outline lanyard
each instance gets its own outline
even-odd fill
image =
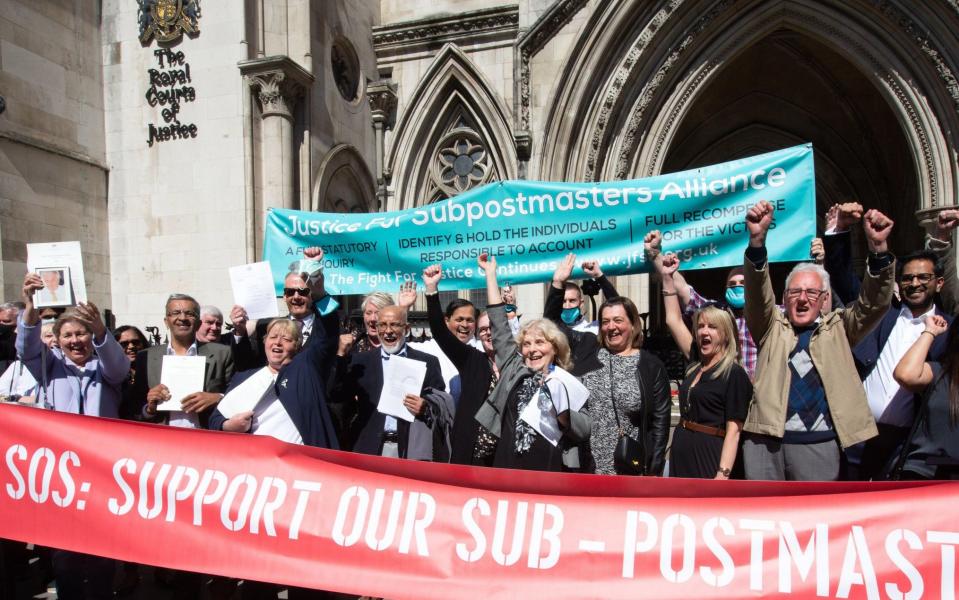
[[[85,400],[89,389],[96,377],[96,371],[93,372],[87,381],[86,386],[83,385],[83,381],[85,370],[81,370],[80,373],[76,376],[77,382],[79,415],[85,415]]]

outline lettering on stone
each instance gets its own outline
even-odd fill
[[[152,147],[156,143],[180,139],[197,138],[198,127],[193,123],[184,123],[180,121],[181,105],[194,102],[196,98],[196,92],[192,84],[190,65],[186,60],[184,52],[163,48],[154,50],[157,66],[147,70],[149,86],[144,96],[151,107],[161,107],[160,115],[164,122],[148,124],[148,146]]]

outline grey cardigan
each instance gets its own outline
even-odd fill
[[[535,373],[524,364],[510,329],[503,304],[487,306],[492,333],[495,361],[500,373],[498,382],[476,414],[476,420],[493,435],[499,438],[501,434],[503,416],[510,393],[521,379]],[[563,459],[564,466],[570,469],[580,469],[579,449],[577,445],[589,439],[591,432],[591,419],[583,413],[570,411],[570,426],[564,436],[571,444],[564,450]]]

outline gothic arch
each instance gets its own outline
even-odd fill
[[[896,3],[871,0],[756,0],[744,3],[727,0],[662,0],[654,4],[614,1],[601,5],[592,16],[557,86],[544,133],[543,177],[588,180],[646,176],[660,172],[680,126],[704,89],[741,53],[778,30],[794,31],[836,51],[867,77],[895,114],[907,143],[919,187],[916,209],[955,204],[959,90],[952,70],[951,42],[941,43],[935,36],[945,37],[942,21],[956,22],[956,14],[932,14],[936,8],[922,7],[905,12]],[[582,115],[574,123],[567,115]]]
[[[355,147],[347,144],[341,144],[334,147],[328,152],[319,166],[315,180],[310,210],[324,212],[371,212],[375,210],[375,181],[363,158]]]
[[[492,92],[493,88],[461,49],[452,44],[445,44],[424,74],[395,128],[395,136],[387,154],[386,163],[392,175],[393,196],[389,200],[387,210],[398,210],[429,203],[492,180],[515,178],[516,159],[507,112],[502,101]],[[466,168],[461,171],[454,168],[457,157]]]

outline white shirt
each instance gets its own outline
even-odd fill
[[[194,429],[200,429],[199,416],[197,413],[188,413],[181,411],[170,411],[168,423],[170,426]],[[195,340],[186,353],[186,356],[197,356],[197,344]],[[177,355],[169,343],[168,343],[165,354],[168,355]]]
[[[408,346],[436,357],[440,364],[442,376],[446,386],[446,390],[453,396],[454,403],[458,403],[461,392],[460,376],[455,366],[442,350],[436,340],[432,338],[423,342],[408,342]]]
[[[29,395],[37,386],[37,382],[21,360],[17,360],[8,366],[7,370],[0,377],[0,394],[8,396],[16,395],[21,396]]]
[[[589,321],[584,318],[580,318],[571,328],[575,331],[580,332],[588,332],[598,336],[599,330],[598,321]]]
[[[315,319],[315,314],[311,311],[305,318],[300,319],[290,316],[290,319],[297,321],[301,324],[302,335],[301,344],[305,344],[311,334]]]
[[[255,435],[268,435],[285,442],[302,445],[302,437],[276,393],[275,387],[271,384],[253,410],[254,414],[251,428],[251,432]],[[275,382],[276,374],[274,374],[273,381]]]
[[[910,427],[913,422],[913,393],[900,387],[893,377],[893,372],[903,356],[919,337],[925,328],[924,319],[935,314],[934,305],[927,313],[913,318],[910,308],[903,306],[887,341],[883,347],[875,366],[864,382],[865,393],[872,413],[877,422],[900,427]]]

